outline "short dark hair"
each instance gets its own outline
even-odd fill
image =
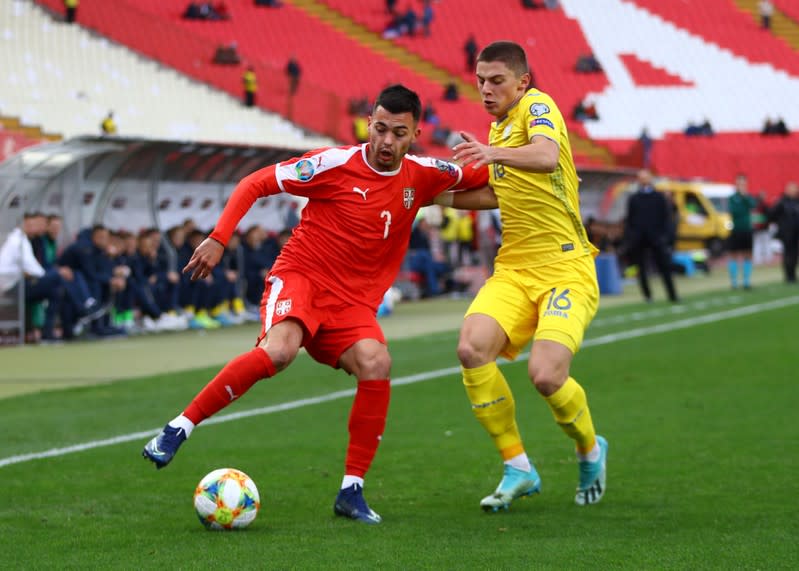
[[[417,93],[400,84],[393,84],[383,89],[378,96],[374,105],[373,112],[379,106],[394,114],[410,112],[415,122],[419,122],[421,115],[421,102]]]
[[[490,62],[499,61],[503,63],[518,76],[525,74],[530,72],[525,51],[519,44],[509,41],[497,41],[488,45],[482,49],[478,56],[477,61]]]

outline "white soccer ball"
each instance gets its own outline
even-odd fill
[[[194,504],[196,512],[202,524],[207,528],[213,530],[226,530],[243,528],[249,525],[255,518],[260,507],[260,499],[258,490],[253,480],[242,471],[232,468],[223,468],[212,471],[203,478],[196,487],[194,494]]]

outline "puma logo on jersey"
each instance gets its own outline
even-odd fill
[[[370,189],[368,188],[364,190],[360,189],[360,188],[356,186],[354,187],[353,188],[353,192],[357,193],[361,195],[362,195],[363,199],[366,200],[366,194]]]

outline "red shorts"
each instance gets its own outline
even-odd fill
[[[316,285],[312,277],[298,272],[280,272],[279,275],[271,273],[265,278],[265,287],[260,308],[262,328],[257,345],[274,325],[286,319],[294,319],[302,325],[304,330],[303,346],[316,361],[337,368],[340,356],[360,339],[375,339],[384,344],[385,338],[374,311],[366,306],[345,301]]]

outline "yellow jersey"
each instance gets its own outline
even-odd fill
[[[499,147],[520,147],[526,145],[537,135],[546,136],[560,146],[558,165],[553,173],[535,173],[498,164],[490,165],[490,184],[498,199],[502,229],[502,243],[495,261],[495,267],[520,269],[551,264],[566,259],[596,254],[597,250],[588,240],[579,211],[578,181],[565,122],[558,108],[550,96],[532,87],[507,114],[492,123],[489,135],[489,145]]]
[[[257,81],[256,76],[254,72],[248,70],[244,72],[242,79],[243,79],[244,87],[245,92],[250,93],[257,93]]]

